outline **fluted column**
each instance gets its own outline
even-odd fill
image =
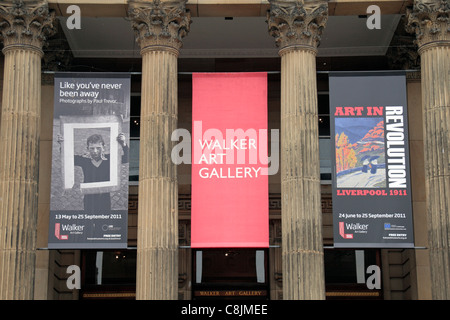
[[[129,1],[129,15],[141,48],[142,62],[142,74],[140,152],[137,263],[136,299],[177,299],[178,289],[178,191],[176,167],[171,158],[172,147],[171,134],[177,127],[177,59],[182,40],[189,30],[190,22],[190,15],[185,8],[185,1]]]
[[[421,58],[421,74],[424,138],[425,172],[430,259],[432,298],[450,300],[450,3],[446,0],[416,0],[412,9],[408,11],[408,21],[407,30],[415,32]]]
[[[53,33],[54,14],[49,13],[46,1],[5,1],[0,4],[0,33],[4,46],[3,52],[5,56],[4,69],[2,115],[0,145],[0,299],[33,299],[34,286],[38,189],[38,162],[40,123],[41,91],[41,70],[42,46],[47,36]]]
[[[283,267],[283,299],[325,299],[322,224],[319,149],[317,92],[316,81],[316,53],[322,31],[326,24],[328,13],[327,2],[288,1],[269,1],[270,9],[267,17],[270,34],[274,36],[281,58],[281,182],[282,204],[282,245]]]

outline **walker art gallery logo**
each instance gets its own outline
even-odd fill
[[[197,148],[195,154],[198,156],[194,163],[203,164],[215,164],[219,165],[236,163],[242,165],[248,163],[253,164],[262,163],[266,166],[257,168],[245,167],[238,167],[235,172],[221,168],[213,168],[210,170],[206,167],[202,168],[199,172],[200,177],[208,179],[215,178],[248,178],[257,177],[261,175],[273,175],[277,173],[279,168],[279,129],[272,129],[270,135],[271,156],[268,156],[268,130],[264,129],[256,130],[252,128],[245,131],[241,129],[227,129],[224,136],[221,130],[213,128],[203,130],[202,121],[194,121],[194,130],[197,134],[192,138],[188,130],[184,129],[176,129],[172,135],[172,141],[178,141],[182,139],[172,150],[171,157],[174,164],[192,164],[192,145]],[[198,134],[202,131],[203,135]]]
[[[61,232],[61,225],[62,224],[58,223],[53,224],[55,225],[55,237],[59,240],[68,240],[68,235],[66,234],[62,235]]]
[[[262,159],[261,163],[266,164],[267,159],[267,130],[261,130],[258,132],[254,129],[249,129],[245,132],[241,129],[238,130],[228,129],[224,138],[221,131],[217,129],[208,129],[203,136],[194,136],[194,164],[202,164],[206,165],[199,169],[198,173],[201,178],[211,179],[216,178],[224,179],[257,178],[263,174],[268,174],[266,166],[263,173],[263,166],[258,166],[258,160]],[[196,121],[194,125],[194,132],[198,135],[202,132],[202,121]],[[234,164],[235,160],[241,166],[231,167],[225,167],[219,165]],[[259,158],[259,152],[263,154]],[[217,165],[212,167],[207,165]]]
[[[331,130],[334,134],[332,141],[334,158],[333,165],[333,208],[335,247],[414,247],[413,236],[408,141],[405,75],[397,73],[331,73],[330,78],[330,100]]]

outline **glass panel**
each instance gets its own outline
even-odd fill
[[[329,137],[330,135],[330,125],[329,104],[329,95],[327,94],[320,94],[319,92],[318,99],[318,105],[319,127],[319,136],[324,137]]]
[[[133,138],[139,138],[140,136],[140,117],[136,116],[132,116],[130,119],[130,137]]]
[[[327,284],[352,284],[365,283],[367,275],[366,270],[368,266],[377,264],[376,257],[376,250],[362,250],[340,249],[324,249],[325,271],[325,280]]]
[[[328,138],[322,138],[320,139],[319,140],[319,147],[320,167],[320,171],[322,183],[323,184],[327,183],[327,182],[331,184],[331,158],[332,160],[331,151],[331,140]]]
[[[329,137],[330,135],[330,116],[328,115],[319,115],[319,136],[322,137]]]
[[[262,250],[257,250],[256,253],[256,266],[257,282],[260,283],[265,283],[265,270],[264,255],[264,251]]]
[[[139,95],[132,95],[130,98],[130,111],[131,115],[130,120],[130,134],[131,138],[139,138],[140,136],[140,112],[141,96]]]
[[[195,283],[199,284],[228,283],[266,283],[266,270],[267,258],[264,250],[246,249],[204,249],[195,251]]]
[[[112,251],[85,251],[85,284],[90,285],[110,285],[127,284],[134,285],[136,282],[136,251],[132,250]]]
[[[364,250],[355,250],[356,269],[356,273],[357,283],[365,283],[365,271],[364,254]]]
[[[100,285],[102,284],[102,278],[103,260],[103,251],[98,251],[96,255],[96,279],[95,284]]]
[[[325,268],[325,282],[330,284],[333,283],[356,283],[356,269],[355,250],[339,250],[335,249],[333,250],[324,250]]]
[[[202,279],[202,251],[197,251],[196,254],[196,283],[201,283]]]
[[[130,109],[131,117],[136,116],[140,116],[140,109],[141,101],[141,97],[139,93],[138,94],[134,93],[136,94],[132,94],[130,98]]]
[[[330,114],[329,113],[329,94],[326,92],[319,92],[318,97],[318,113],[324,115]]]
[[[140,140],[132,139],[130,140],[129,157],[129,181],[138,181],[139,179],[139,156],[140,144]]]

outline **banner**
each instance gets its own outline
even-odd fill
[[[335,157],[333,164],[333,203],[334,247],[390,247],[395,248],[414,247],[410,177],[406,91],[406,81],[404,73],[381,72],[363,73],[344,73],[330,73],[329,81],[330,89],[330,104],[332,152]]]
[[[48,247],[77,249],[84,248],[127,248],[129,134],[130,106],[130,74],[88,73],[57,73],[55,76],[51,190]]]
[[[229,247],[268,247],[268,195],[267,80],[267,73],[232,73],[194,74],[193,79],[192,191],[191,216],[191,248]]]

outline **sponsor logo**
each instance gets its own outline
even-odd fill
[[[116,231],[121,230],[121,227],[116,226],[112,225],[106,225],[106,224],[102,226],[102,230],[105,231]]]

